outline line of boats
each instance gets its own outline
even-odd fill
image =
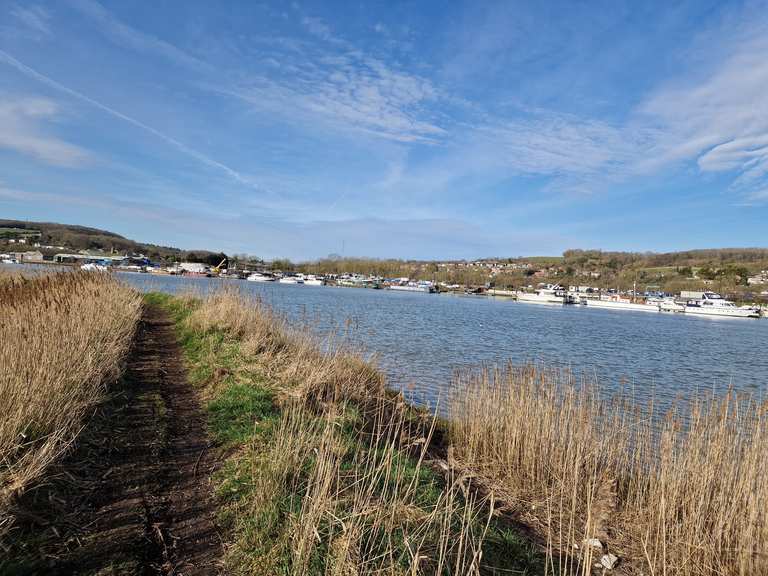
[[[739,306],[714,292],[703,292],[700,298],[690,299],[683,302],[677,300],[673,297],[650,297],[640,300],[616,294],[601,294],[596,297],[589,297],[583,294],[567,291],[559,285],[548,285],[533,292],[517,291],[513,294],[518,301],[545,304],[572,304],[605,309],[655,312],[682,313],[709,316],[740,318],[758,318],[762,315],[759,308],[747,306]]]
[[[384,288],[397,291],[419,292],[430,293],[437,291],[434,283],[427,281],[412,281],[406,278],[374,282],[366,277],[349,276],[331,279],[333,284],[341,286],[361,287]],[[283,284],[298,284],[320,286],[327,284],[328,280],[321,276],[299,274],[278,276],[260,272],[255,272],[246,277],[246,281],[257,282],[275,282]]]
[[[302,275],[304,274],[294,275],[276,276],[259,272],[255,272],[246,277],[246,281],[257,282],[276,282],[284,284],[296,284],[320,286],[324,285],[326,283],[324,278],[319,277],[312,275]]]

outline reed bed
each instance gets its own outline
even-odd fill
[[[401,452],[401,434],[407,426],[401,417],[383,409],[373,427],[364,433],[354,411],[344,404],[332,404],[321,414],[306,409],[301,402],[291,401],[284,410],[268,449],[253,446],[247,476],[254,487],[253,499],[240,513],[242,521],[260,526],[251,543],[239,546],[241,553],[258,546],[263,553],[249,559],[246,553],[241,559],[240,572],[249,574],[340,575],[386,574],[395,576],[443,574],[480,575],[481,546],[493,511],[468,490],[469,481],[450,471],[446,483],[440,482],[424,467],[425,443],[416,459],[412,460]]]
[[[248,568],[281,566],[286,574],[445,574],[510,573],[489,568],[480,551],[486,550],[489,501],[497,502],[495,513],[527,525],[545,550],[547,573],[562,575],[604,573],[603,560],[611,565],[610,573],[691,576],[768,574],[768,436],[765,422],[766,404],[734,393],[687,399],[661,412],[653,402],[639,403],[629,394],[606,394],[595,381],[577,378],[570,372],[531,365],[488,368],[457,376],[446,422],[437,423],[390,392],[377,369],[358,357],[289,327],[262,304],[230,290],[207,295],[188,317],[185,325],[197,332],[222,330],[239,343],[239,351],[274,390],[281,414],[271,433],[255,435],[246,454],[246,471],[236,480],[252,487],[252,497],[237,504],[239,523],[247,537],[233,549]],[[434,467],[425,467],[423,459],[444,453],[445,480],[428,507],[411,505]],[[400,458],[414,455],[420,480],[413,484],[413,469]],[[283,564],[265,564],[265,559],[282,559]]]
[[[63,453],[79,432],[90,409],[103,398],[107,384],[117,376],[130,345],[140,315],[141,299],[136,292],[105,274],[74,272],[28,277],[10,274],[0,280],[0,455],[0,532],[10,524],[9,507],[13,497],[41,475],[48,465]]]
[[[765,404],[734,394],[690,400],[681,407],[657,415],[652,404],[644,406],[623,395],[609,399],[594,382],[577,380],[570,373],[533,366],[508,366],[503,369],[488,369],[459,378],[452,405],[451,432],[455,458],[487,482],[502,500],[513,505],[517,514],[544,534],[549,544],[549,569],[558,574],[589,573],[605,554],[614,554],[622,563],[615,568],[623,573],[694,576],[715,575],[752,575],[768,573],[768,440]]]

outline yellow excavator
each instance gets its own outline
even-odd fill
[[[222,266],[227,262],[227,258],[224,258],[219,264],[211,269],[211,274],[217,276],[219,275],[222,270]]]

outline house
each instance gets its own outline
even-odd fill
[[[751,286],[752,285],[757,285],[768,284],[768,271],[763,270],[760,274],[747,278],[747,284]]]
[[[43,262],[43,256],[42,252],[38,251],[30,251],[26,252],[17,252],[11,253],[11,257],[15,259],[19,262],[30,263],[39,262]]]
[[[178,266],[182,271],[186,272],[204,274],[208,271],[208,267],[205,263],[183,262],[178,265]]]

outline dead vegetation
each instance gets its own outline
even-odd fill
[[[276,411],[261,414],[221,487],[239,537],[229,551],[230,562],[244,574],[498,574],[539,568],[500,568],[487,544],[498,540],[497,515],[523,522],[545,547],[547,574],[591,574],[594,570],[625,574],[746,575],[768,573],[768,467],[764,404],[734,395],[688,400],[661,414],[653,404],[640,406],[630,395],[607,396],[595,383],[576,379],[571,373],[532,366],[509,366],[466,374],[457,379],[449,423],[439,423],[409,408],[400,397],[387,392],[382,374],[355,356],[289,327],[260,303],[226,290],[186,304],[185,328],[192,334],[218,335],[205,360],[216,367],[222,341],[235,341],[240,360],[208,372],[214,396],[237,382],[259,383],[272,393]],[[444,453],[444,476],[424,463]],[[506,558],[525,553],[505,544],[500,555]],[[196,343],[198,358],[206,355]]]
[[[11,519],[8,509],[10,501],[39,476],[52,461],[59,457],[78,434],[90,409],[103,398],[106,384],[117,376],[130,345],[140,313],[141,301],[138,293],[103,274],[62,273],[29,277],[14,275],[0,280],[0,411],[3,415],[0,421],[0,531],[9,528]]]
[[[765,405],[735,394],[685,402],[663,414],[655,414],[653,406],[640,406],[629,397],[608,398],[592,381],[576,381],[572,374],[533,366],[517,367],[511,365],[502,370],[486,370],[461,379],[453,405],[452,438],[456,456],[463,466],[486,478],[503,500],[514,505],[518,514],[546,534],[551,547],[550,564],[556,573],[587,572],[608,551],[623,561],[623,572],[640,574],[711,575],[751,575],[768,573],[768,458],[768,436],[765,421]]]
[[[489,567],[496,560],[489,550],[483,558],[483,543],[494,516],[493,501],[479,497],[471,488],[472,481],[450,467],[438,474],[426,464],[436,421],[428,415],[416,416],[401,397],[386,391],[384,378],[373,366],[325,341],[321,343],[306,332],[293,330],[258,301],[246,299],[236,291],[226,290],[207,295],[201,301],[187,300],[182,339],[195,363],[222,362],[229,337],[238,343],[239,360],[207,371],[203,382],[217,407],[245,380],[252,389],[266,387],[273,396],[274,411],[263,411],[250,427],[252,432],[225,470],[219,492],[235,536],[227,554],[229,570],[240,574],[343,575],[490,574]],[[507,566],[520,562],[516,551],[499,562]]]

